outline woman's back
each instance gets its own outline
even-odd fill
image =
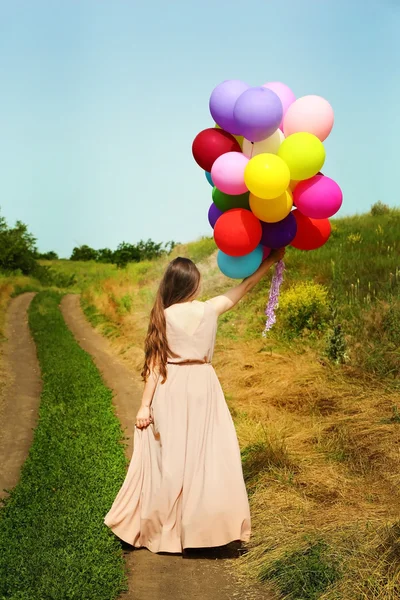
[[[214,348],[217,323],[217,314],[210,302],[191,301],[172,305],[165,310],[167,339],[171,351],[179,356],[168,358],[168,363],[174,363],[191,360],[211,362]]]

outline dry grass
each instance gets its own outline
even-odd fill
[[[360,379],[348,368],[334,367],[319,359],[316,350],[286,346],[279,351],[262,338],[244,341],[233,339],[219,330],[213,361],[235,421],[251,503],[253,535],[247,552],[236,565],[243,577],[255,579],[278,560],[305,547],[306,540],[322,538],[343,568],[342,577],[319,597],[331,600],[335,598],[391,600],[400,596],[396,581],[399,572],[400,558],[397,523],[400,519],[400,430],[398,424],[390,422],[392,407],[398,403],[398,396],[370,378]],[[143,358],[142,348],[150,310],[158,279],[166,265],[164,260],[138,274],[134,269],[118,277],[107,278],[98,288],[87,288],[83,296],[84,305],[93,307],[106,318],[102,326],[106,329],[111,321],[117,329],[112,341],[116,351],[139,373]],[[219,272],[213,254],[201,263],[204,297],[221,292],[226,281]],[[121,298],[128,296],[132,299],[132,309],[124,312],[121,308]],[[276,581],[266,585],[279,598]]]

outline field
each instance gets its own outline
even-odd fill
[[[237,564],[242,577],[261,580],[281,598],[288,594],[295,599],[391,600],[400,597],[400,398],[400,212],[392,211],[381,216],[363,215],[333,220],[333,234],[328,244],[316,252],[302,253],[289,248],[285,260],[287,267],[275,328],[262,338],[270,278],[265,279],[233,311],[221,316],[213,362],[233,415],[241,447],[244,472],[251,502],[253,535],[248,551]],[[48,263],[66,278],[74,274],[77,282],[69,291],[82,293],[82,305],[89,320],[112,341],[115,352],[125,359],[139,379],[148,316],[159,280],[168,261],[176,255],[188,256],[198,264],[202,274],[202,300],[224,291],[232,282],[220,274],[216,262],[216,248],[211,237],[175,248],[171,255],[156,261],[135,263],[122,270],[110,265],[64,261]],[[21,281],[17,291],[36,284]]]
[[[244,576],[258,578],[283,595],[291,592],[293,598],[391,599],[399,597],[400,550],[399,389],[400,361],[400,214],[396,211],[380,216],[363,215],[334,220],[331,241],[320,250],[306,254],[289,249],[286,256],[287,267],[276,328],[264,339],[262,335],[269,280],[262,282],[235,310],[221,317],[214,362],[235,421],[242,452],[244,470],[251,501],[254,532],[249,551],[237,566]],[[221,275],[217,267],[214,240],[206,238],[175,249],[169,257],[156,261],[129,265],[126,270],[94,263],[59,262],[53,266],[66,274],[75,274],[87,317],[112,340],[115,350],[139,373],[143,357],[142,348],[149,314],[157,284],[167,262],[175,255],[188,256],[198,263],[202,273],[202,300],[224,290],[233,283]]]

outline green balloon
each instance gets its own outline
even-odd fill
[[[250,210],[249,201],[249,191],[243,194],[237,195],[229,195],[224,193],[215,187],[214,186],[212,193],[212,197],[213,201],[218,209],[224,212],[230,209],[237,208],[242,208]]]

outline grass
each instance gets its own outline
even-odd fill
[[[61,295],[54,292],[42,292],[34,298],[29,313],[29,323],[37,348],[44,384],[38,421],[29,455],[22,468],[20,481],[6,499],[0,513],[0,598],[10,600],[58,600],[62,598],[78,599],[109,600],[127,588],[122,551],[119,543],[103,523],[103,518],[111,505],[125,472],[126,462],[120,441],[123,434],[112,408],[112,392],[104,386],[99,374],[90,357],[80,348],[67,328],[58,307]]]
[[[276,560],[261,571],[260,580],[271,580],[277,583],[280,591],[286,598],[296,600],[318,600],[323,592],[340,578],[340,567],[337,560],[329,554],[329,548],[323,539],[310,542],[307,547],[291,552],[286,552],[282,558]]]
[[[21,274],[8,274],[0,273],[0,337],[4,336],[5,317],[8,305],[12,297],[27,291],[40,291],[42,288],[41,284],[33,278],[25,276]]]
[[[329,319],[316,331],[295,323],[298,330],[288,337],[280,328],[283,318],[284,303],[277,311],[278,323],[265,340],[261,335],[270,280],[268,276],[232,311],[221,317],[213,361],[234,419],[242,454],[244,473],[250,495],[253,534],[246,554],[235,564],[242,577],[263,581],[268,591],[300,600],[301,596],[328,600],[393,600],[399,597],[400,561],[398,534],[400,519],[400,476],[398,466],[398,448],[400,441],[398,397],[399,372],[400,212],[378,216],[364,215],[333,220],[333,236],[325,247],[307,254],[288,248],[283,293],[294,289],[306,280],[322,286],[329,301]],[[75,272],[86,313],[97,327],[112,340],[112,346],[138,375],[143,358],[143,344],[149,314],[158,282],[170,258],[179,254],[195,259],[202,273],[202,299],[223,292],[232,282],[219,273],[213,239],[177,247],[169,258],[130,266],[122,272],[111,266],[62,263],[60,267]]]

